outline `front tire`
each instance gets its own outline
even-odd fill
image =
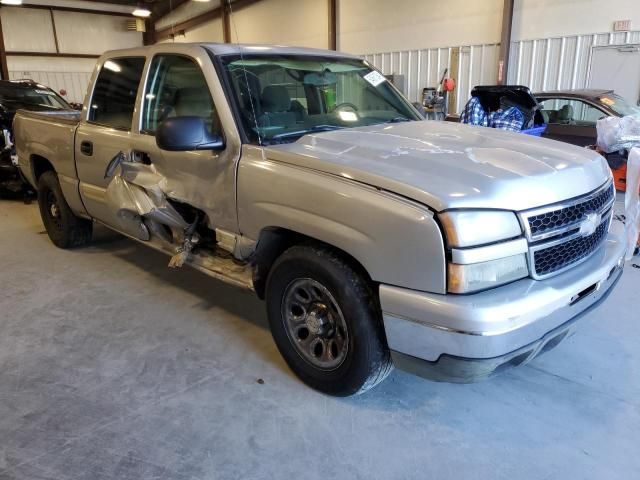
[[[38,202],[42,220],[48,235],[52,242],[57,246],[64,249],[82,246],[90,241],[92,234],[92,221],[78,217],[72,212],[63,195],[56,173],[52,171],[42,173],[38,181]]]
[[[393,369],[382,326],[381,314],[377,298],[369,282],[351,266],[349,261],[328,248],[310,245],[293,246],[277,259],[267,279],[266,296],[268,315],[271,331],[276,344],[288,365],[299,378],[314,389],[336,396],[346,396],[363,393],[384,380]]]

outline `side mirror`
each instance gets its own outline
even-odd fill
[[[222,150],[225,146],[224,140],[221,136],[211,133],[208,129],[204,119],[196,116],[183,116],[166,119],[158,127],[156,133],[156,144],[160,149],[170,151],[216,150]]]

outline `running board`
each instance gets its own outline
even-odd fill
[[[219,256],[214,253],[200,252],[196,251],[191,253],[185,263],[195,269],[209,276],[238,287],[254,291],[253,278],[253,269],[251,264],[239,262],[225,252],[228,256]],[[169,256],[175,255],[175,251],[168,248],[159,240],[154,237],[147,241],[142,241],[131,235],[116,229],[97,220],[95,221],[114,231],[136,242],[150,247]]]

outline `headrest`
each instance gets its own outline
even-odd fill
[[[208,97],[207,92],[203,92],[203,89],[200,87],[186,87],[180,89],[176,92],[175,99],[175,104],[181,103],[194,102],[198,101],[202,101]]]
[[[574,109],[572,105],[567,104],[563,106],[562,106],[560,110],[558,111],[557,120],[560,121],[565,121],[572,120],[573,118],[574,113]]]
[[[271,85],[265,87],[262,92],[262,105],[264,110],[268,112],[285,112],[290,110],[291,104],[291,100],[287,88],[281,85]]]

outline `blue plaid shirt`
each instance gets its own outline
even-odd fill
[[[466,105],[464,110],[461,115],[460,122],[475,125],[501,129],[510,131],[521,132],[524,121],[524,116],[517,107],[510,107],[504,110],[498,110],[487,114],[477,97],[472,97]]]
[[[489,120],[486,112],[477,97],[472,97],[467,103],[460,117],[460,122],[468,124],[489,127]]]

